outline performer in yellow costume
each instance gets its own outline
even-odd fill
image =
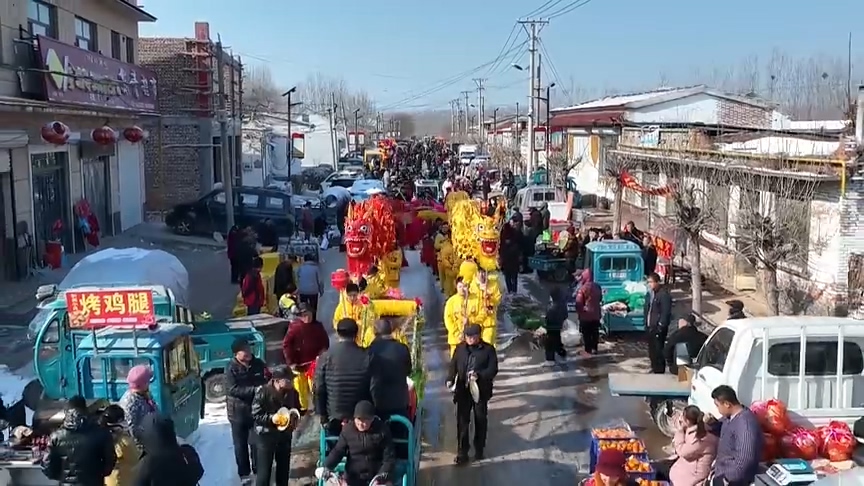
[[[444,310],[444,321],[447,332],[447,339],[450,350],[451,359],[455,351],[456,346],[464,340],[463,332],[466,325],[476,323],[478,319],[482,320],[484,317],[479,301],[471,295],[466,284],[462,281],[461,277],[457,277],[456,284],[456,293],[447,299]]]
[[[366,295],[361,295],[359,285],[350,282],[346,287],[345,292],[340,295],[340,300],[334,312],[333,323],[334,329],[339,321],[344,318],[352,318],[357,322],[359,330],[357,338],[357,342],[358,346],[365,348],[371,343],[374,338],[374,324],[377,319],[377,315],[373,304]]]
[[[442,293],[447,297],[452,296],[456,290],[455,282],[457,271],[457,259],[450,237],[450,225],[446,222],[442,224],[440,233],[436,235],[435,246],[437,256],[438,274],[441,285]]]
[[[373,265],[369,269],[367,273],[363,278],[366,283],[366,288],[360,290],[363,292],[371,299],[380,299],[386,294],[387,286],[384,280],[382,273],[378,268],[379,267]]]
[[[497,336],[497,310],[501,300],[501,294],[498,276],[498,249],[502,219],[497,213],[495,217],[486,216],[480,209],[480,205],[477,201],[462,200],[455,203],[448,212],[453,228],[453,242],[456,253],[466,261],[460,265],[459,274],[464,282],[468,282],[468,291],[478,299],[484,312],[483,320],[476,322],[482,329],[482,339],[495,347]]]
[[[400,274],[403,264],[403,256],[402,249],[397,246],[396,248],[384,255],[379,264],[383,271],[383,277],[385,288],[398,288],[400,281]]]

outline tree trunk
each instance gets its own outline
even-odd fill
[[[692,255],[691,266],[691,291],[692,301],[691,306],[693,311],[698,314],[702,315],[702,286],[701,263],[701,247],[699,237],[690,237],[690,251]]]
[[[764,291],[769,309],[772,315],[780,315],[779,298],[779,291],[777,281],[777,271],[773,268],[763,268],[761,271]]]
[[[612,231],[616,233],[620,232],[622,224],[621,221],[622,220],[623,186],[619,183],[616,182],[615,196],[615,200],[613,202],[613,218]]]

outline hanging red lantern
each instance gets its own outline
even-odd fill
[[[54,121],[43,126],[40,131],[41,137],[45,142],[56,145],[63,145],[68,142],[70,135],[69,127],[63,123],[58,121]]]
[[[95,129],[91,133],[91,137],[94,142],[100,145],[111,145],[117,143],[117,135],[115,131],[110,127],[108,125]]]
[[[124,129],[123,133],[123,137],[128,141],[132,143],[137,143],[145,139],[146,135],[145,131],[141,128],[137,126],[132,126]]]

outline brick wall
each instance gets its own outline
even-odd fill
[[[772,124],[771,115],[771,110],[753,105],[725,99],[718,99],[718,121],[720,125],[726,125],[744,127],[771,128]]]
[[[218,105],[215,58],[204,58],[197,62],[191,52],[208,50],[215,53],[215,45],[206,46],[187,38],[140,38],[139,43],[139,64],[156,71],[159,81],[158,108],[163,117],[161,123],[146,127],[152,133],[145,146],[146,210],[159,211],[170,209],[173,205],[193,199],[209,188],[202,185],[202,167],[212,168],[212,149],[203,145],[209,143],[207,134],[200,127],[211,127],[215,119],[214,110]],[[223,73],[227,92],[226,101],[230,114],[233,104],[237,104],[238,114],[241,96],[240,89],[241,67],[228,58]],[[201,72],[195,70],[196,64],[200,66],[210,65],[213,69],[213,88],[203,86]],[[196,35],[200,28],[196,24]]]

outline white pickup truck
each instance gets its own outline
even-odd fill
[[[670,437],[674,432],[674,423],[685,405],[696,405],[704,412],[719,416],[710,393],[719,385],[727,385],[736,390],[739,400],[746,405],[756,401],[777,398],[787,405],[792,421],[799,425],[811,427],[827,424],[831,420],[842,420],[850,425],[864,415],[864,322],[850,318],[807,316],[778,316],[730,320],[713,331],[703,346],[693,366],[693,376],[690,382],[680,382],[674,374],[609,373],[609,392],[614,396],[630,396],[647,398],[651,407],[652,417],[662,432]]]

